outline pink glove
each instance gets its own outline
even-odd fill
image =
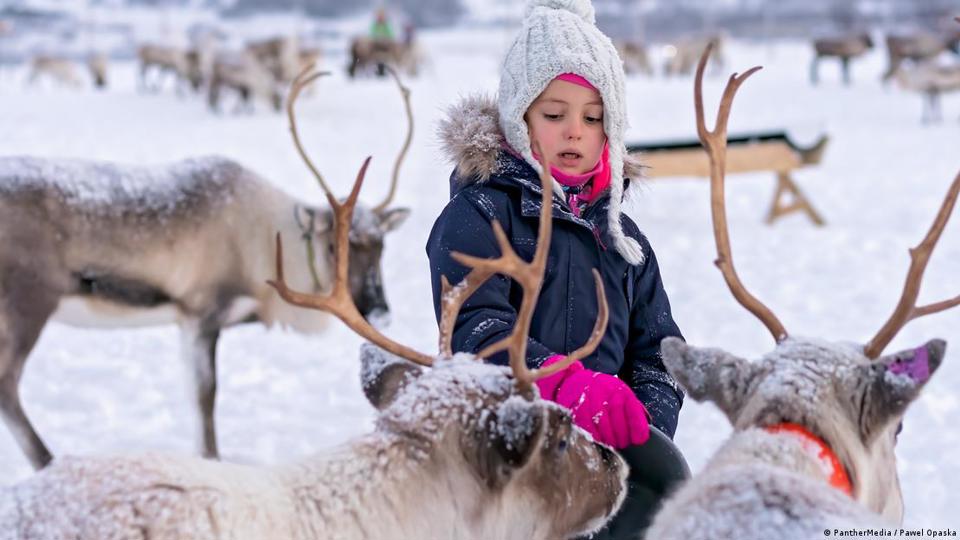
[[[590,433],[598,441],[618,449],[645,443],[649,436],[648,414],[645,408],[626,383],[614,376],[587,369],[578,360],[562,371],[536,381],[542,397],[555,402],[571,410],[574,423]],[[543,367],[552,364],[565,357],[557,354],[544,362]]]

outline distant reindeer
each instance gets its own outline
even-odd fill
[[[144,538],[190,540],[298,539],[409,540],[444,538],[463,540],[554,540],[595,532],[616,512],[625,497],[627,466],[619,455],[574,426],[568,410],[539,398],[533,382],[593,352],[605,329],[607,315],[600,277],[595,273],[600,311],[591,339],[561,364],[530,372],[524,363],[530,318],[543,278],[551,229],[549,172],[541,173],[543,200],[537,249],[531,263],[523,262],[504,239],[500,259],[488,260],[453,254],[473,270],[456,288],[444,283],[446,299],[441,322],[440,357],[427,356],[391,340],[363,321],[349,291],[353,212],[368,162],[367,158],[348,198],[341,203],[328,191],[327,196],[335,214],[336,282],[328,295],[300,293],[288,287],[284,277],[284,259],[278,233],[275,288],[283,298],[299,306],[329,311],[373,344],[362,347],[364,394],[378,410],[375,432],[293,465],[265,468],[222,464],[191,458],[155,455],[63,459],[26,481],[0,491],[0,540],[55,540],[71,538]],[[497,271],[523,283],[524,303],[512,334],[475,356],[467,353],[451,354],[452,327],[464,299]],[[511,368],[486,365],[481,359],[503,349],[509,352]],[[297,141],[295,124],[291,124],[295,143],[311,170],[315,170]],[[291,100],[311,78],[297,78]]]
[[[713,131],[707,131],[702,98],[702,78],[706,55],[701,59],[696,80],[695,99],[698,133],[710,156],[712,212],[718,257],[716,262],[736,300],[763,322],[777,342],[776,349],[754,363],[721,350],[696,348],[670,337],[661,344],[665,366],[695,400],[712,400],[728,418],[735,431],[699,473],[666,501],[647,534],[647,539],[668,540],[696,538],[774,538],[792,540],[819,538],[829,529],[897,524],[902,520],[903,506],[894,453],[897,432],[903,414],[944,359],[945,341],[934,339],[919,347],[883,356],[879,355],[906,321],[960,304],[960,297],[922,307],[916,306],[923,271],[960,192],[960,174],[955,178],[934,223],[922,243],[910,251],[912,261],[903,294],[892,316],[864,347],[791,337],[775,315],[744,288],[734,268],[725,211],[724,180],[728,118],[734,96],[741,83],[759,68],[731,78],[725,90]]]
[[[641,73],[648,76],[653,76],[653,68],[650,61],[646,45],[640,42],[632,41],[622,41],[617,44],[617,48],[624,65],[624,71],[628,74]]]
[[[283,83],[275,78],[271,71],[249,52],[236,53],[220,52],[214,58],[208,86],[208,104],[211,110],[219,112],[223,89],[230,89],[236,92],[239,98],[235,111],[247,110],[252,112],[254,98],[259,98],[269,103],[275,112],[281,112],[283,105]]]
[[[37,83],[42,76],[50,79],[61,85],[76,88],[80,88],[83,84],[82,80],[77,70],[76,64],[71,60],[64,57],[44,54],[40,54],[31,58],[27,83],[32,85]]]
[[[910,69],[901,67],[895,75],[898,84],[903,89],[920,93],[923,97],[923,108],[921,116],[921,123],[934,123],[943,121],[940,96],[945,93],[960,92],[960,65],[945,65],[923,64]]]
[[[663,68],[664,76],[681,75],[688,75],[692,73],[697,61],[708,46],[712,46],[715,51],[712,61],[715,68],[722,69],[725,63],[723,52],[723,46],[724,36],[718,35],[687,37],[665,46],[666,56]]]
[[[950,50],[960,55],[960,32],[953,35],[945,35],[928,32],[921,32],[907,35],[887,35],[885,39],[887,47],[888,59],[888,66],[882,76],[882,80],[886,82],[893,78],[905,62],[909,61],[915,64],[922,64],[933,60],[943,52]]]
[[[94,86],[99,89],[103,89],[107,87],[108,81],[107,77],[108,67],[108,59],[106,55],[102,53],[95,52],[88,55],[87,60],[87,64]]]
[[[27,458],[36,469],[49,464],[51,455],[22,408],[17,386],[31,349],[50,318],[78,326],[118,327],[176,322],[181,329],[182,357],[191,374],[198,422],[197,444],[205,457],[218,457],[214,420],[216,384],[216,346],[222,329],[243,322],[286,325],[300,332],[320,332],[328,322],[322,314],[291,308],[276,297],[265,283],[272,273],[272,235],[264,231],[278,231],[301,240],[301,246],[286,257],[287,266],[293,268],[292,283],[316,291],[327,291],[333,282],[334,214],[330,207],[312,207],[287,195],[250,170],[224,158],[194,159],[156,168],[32,158],[0,158],[0,343],[0,412]],[[380,276],[384,235],[398,227],[410,213],[406,208],[387,208],[394,196],[400,167],[410,143],[412,124],[408,91],[401,87],[410,129],[394,167],[389,195],[378,206],[358,206],[351,236],[349,289],[362,315],[378,317],[389,312]],[[293,124],[292,101],[287,110]],[[329,199],[331,190],[320,180]]]
[[[197,64],[191,62],[186,50],[180,48],[156,45],[143,45],[136,50],[140,68],[138,84],[140,88],[155,91],[159,90],[168,74],[174,78],[176,91],[182,94],[185,84],[197,90],[201,83],[202,75]],[[154,80],[152,85],[148,79],[151,72],[156,74],[151,76]]]
[[[245,50],[251,54],[263,66],[271,73],[277,82],[289,83],[308,63],[301,65],[300,49],[298,41],[295,37],[287,36],[276,37],[247,43]]]
[[[376,40],[366,37],[358,37],[351,42],[349,50],[349,57],[347,70],[349,77],[353,78],[359,73],[363,73],[369,70],[374,70],[378,76],[383,76],[386,72],[386,66],[392,66],[403,71],[409,75],[414,76],[418,73],[420,64],[422,60],[418,42],[412,39],[408,41],[386,40]]]
[[[812,84],[816,85],[819,81],[819,75],[818,71],[820,59],[834,57],[840,59],[843,81],[846,86],[851,83],[849,66],[851,59],[861,56],[873,47],[873,42],[868,32],[841,37],[815,39],[813,43],[815,54],[810,67],[810,79]]]

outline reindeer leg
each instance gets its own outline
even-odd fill
[[[842,69],[843,81],[845,86],[849,86],[851,81],[850,80],[850,70],[849,72],[850,58],[845,56],[841,58],[841,65]]]
[[[810,81],[812,85],[817,85],[819,81],[818,76],[818,66],[820,58],[819,55],[815,55],[811,63],[810,72]]]
[[[25,413],[20,399],[18,385],[28,356],[48,319],[57,306],[59,294],[50,288],[38,283],[34,275],[23,268],[2,268],[0,272],[6,273],[6,284],[0,284],[0,297],[6,300],[6,308],[0,315],[0,413],[17,443],[34,468],[38,470],[50,463],[52,456]]]
[[[191,397],[194,401],[198,415],[196,425],[198,429],[197,443],[201,454],[207,458],[219,459],[216,437],[214,414],[216,391],[216,347],[220,332],[220,327],[213,317],[202,319],[188,319],[180,325],[181,331],[181,354],[191,381],[192,393]]]

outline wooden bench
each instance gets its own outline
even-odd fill
[[[726,173],[733,173],[769,170],[775,172],[777,177],[777,187],[767,214],[766,223],[770,224],[784,215],[798,211],[804,212],[816,225],[824,225],[824,220],[790,176],[792,170],[805,166],[819,163],[828,141],[826,134],[809,148],[802,148],[794,143],[782,132],[766,132],[728,137]],[[709,177],[709,160],[699,140],[626,145],[628,152],[637,154],[648,168],[645,175],[649,178],[686,176]]]

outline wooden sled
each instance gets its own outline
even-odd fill
[[[776,172],[777,186],[765,221],[769,225],[782,216],[798,211],[805,213],[816,225],[824,225],[825,221],[791,177],[791,171],[798,168],[819,163],[829,139],[825,134],[811,147],[803,148],[793,143],[784,132],[767,132],[729,137],[726,173],[732,173],[770,170]],[[706,154],[698,140],[627,145],[628,153],[639,153],[642,161],[648,168],[645,175],[649,178],[688,176],[709,177],[709,162]]]

